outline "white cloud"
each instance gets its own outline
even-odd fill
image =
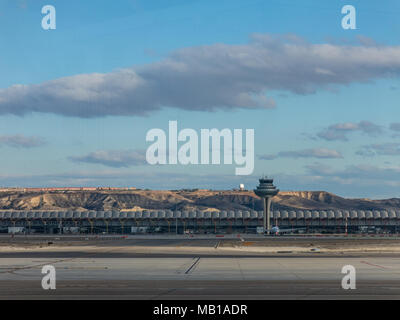
[[[249,44],[237,45],[217,44],[185,48],[174,52],[165,59],[151,64],[119,70],[104,74],[97,73],[77,75],[31,85],[15,85],[8,88],[0,89],[0,114],[9,114],[22,115],[32,112],[40,112],[79,117],[100,117],[110,115],[146,115],[165,107],[171,107],[188,110],[212,111],[239,108],[272,108],[276,103],[266,96],[267,90],[279,90],[300,94],[310,94],[322,89],[330,89],[336,85],[367,82],[375,79],[397,77],[400,73],[400,46],[380,46],[372,43],[353,45],[325,44],[313,44],[295,36],[285,37],[275,37],[257,34],[253,36]]]

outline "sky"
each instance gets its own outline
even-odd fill
[[[261,175],[271,176],[280,190],[323,190],[346,197],[381,198],[400,197],[400,31],[400,4],[397,0],[380,2],[371,0],[355,1],[265,0],[201,0],[124,0],[114,1],[0,0],[0,187],[101,186],[165,189],[193,188],[232,189],[244,183],[246,188],[254,189]],[[168,133],[168,121],[177,121],[179,131],[188,127],[198,132],[202,129],[254,129],[254,171],[249,175],[235,175],[235,164],[204,165],[182,164],[150,165],[145,161],[145,153],[150,144],[145,137],[149,130],[159,128]],[[356,29],[342,29],[342,6],[351,4],[356,10]],[[44,30],[42,8],[50,4],[56,9],[56,29]]]

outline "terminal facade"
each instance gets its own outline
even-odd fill
[[[80,233],[85,234],[124,234],[147,233],[168,233],[172,234],[193,233],[203,234],[208,233],[255,233],[263,227],[264,211],[221,211],[217,212],[207,211],[180,211],[160,210],[158,211],[133,211],[129,212],[119,211],[0,211],[0,233],[23,233],[30,234],[34,233],[63,234]],[[364,210],[272,210],[270,218],[270,225],[288,229],[292,228],[294,233],[299,232],[301,227],[303,233],[359,233],[363,232],[374,233],[400,233],[400,210],[387,210],[374,211]]]

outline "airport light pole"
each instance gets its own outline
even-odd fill
[[[256,195],[262,198],[263,204],[263,224],[264,232],[265,230],[269,236],[270,233],[270,211],[271,201],[272,197],[273,197],[279,193],[279,189],[276,188],[273,184],[273,179],[270,179],[266,177],[262,177],[264,178],[259,179],[260,184],[259,185],[254,191]]]

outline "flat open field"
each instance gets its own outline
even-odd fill
[[[215,237],[189,238],[182,236],[130,236],[124,239],[120,236],[95,237],[69,236],[32,236],[0,237],[0,299],[219,299],[223,298],[238,299],[398,299],[400,295],[400,238],[348,238],[332,237],[322,238],[308,237],[299,239],[286,237],[268,238],[242,235],[219,238]],[[43,290],[41,286],[41,270],[44,265],[53,265],[56,270],[56,290]],[[341,270],[344,265],[353,265],[356,270],[356,290],[344,290],[341,286],[342,276]]]

